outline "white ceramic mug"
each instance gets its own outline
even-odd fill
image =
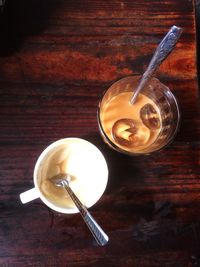
[[[54,176],[63,173],[67,173],[74,177],[70,183],[70,186],[74,192],[85,206],[89,208],[97,202],[104,192],[107,184],[108,176],[108,169],[106,161],[103,155],[98,148],[86,140],[79,138],[66,138],[57,141],[48,146],[40,155],[36,163],[33,176],[34,186],[33,188],[20,194],[21,203],[27,203],[35,199],[39,198],[50,208],[58,212],[69,214],[78,212],[78,210],[67,193],[64,188],[58,188],[49,180]]]

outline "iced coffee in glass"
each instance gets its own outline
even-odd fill
[[[177,102],[174,96],[167,86],[163,85],[157,78],[152,78],[138,96],[134,104],[130,102],[131,98],[134,93],[134,88],[136,88],[139,82],[140,76],[131,76],[122,79],[114,83],[104,94],[99,104],[98,111],[98,122],[101,134],[105,142],[111,147],[117,151],[132,155],[147,154],[161,149],[171,142],[175,135],[179,126],[180,114]]]

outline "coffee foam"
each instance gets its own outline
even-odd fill
[[[141,108],[147,104],[151,104],[156,111],[159,117],[159,121],[162,122],[161,118],[160,111],[156,104],[150,98],[143,94],[139,94],[137,101],[133,105],[129,102],[132,96],[132,92],[122,92],[114,97],[103,105],[101,111],[101,121],[104,131],[111,141],[121,148],[127,151],[132,152],[136,152],[140,153],[154,142],[158,136],[160,132],[161,127],[151,132],[143,123],[140,116],[140,112]],[[118,142],[115,141],[112,130],[116,122],[120,120],[124,120],[126,118],[131,119],[135,122],[139,125],[138,129],[138,136],[145,136],[143,137],[149,140],[145,144],[141,144],[137,146],[124,146]]]
[[[92,144],[82,139],[76,138],[69,138],[60,140],[49,147],[48,151],[44,151],[41,156],[42,159],[37,167],[36,182],[40,191],[44,198],[55,206],[64,209],[68,209],[77,210],[74,204],[64,188],[60,187],[57,187],[52,183],[51,178],[57,175],[66,173],[71,175],[73,177],[70,186],[82,203],[88,207],[92,206],[101,196],[103,193],[107,184],[108,172],[106,161],[100,151]]]

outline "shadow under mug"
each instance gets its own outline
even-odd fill
[[[130,92],[134,93],[134,88],[136,88],[139,83],[141,76],[130,76],[121,79],[111,85],[111,86],[108,90],[104,92],[103,96],[99,103],[97,114],[97,117],[100,133],[104,141],[113,149],[119,152],[133,156],[136,155],[149,154],[153,152],[158,151],[167,146],[174,138],[176,134],[179,127],[180,119],[180,113],[177,101],[175,97],[168,87],[155,78],[152,78],[148,83],[143,89],[141,93],[146,96],[153,101],[159,110],[161,119],[161,127],[158,135],[156,139],[149,145],[138,151],[127,149],[121,146],[114,141],[114,138],[108,136],[108,134],[106,133],[103,121],[103,112],[106,105],[116,96],[124,92]],[[118,112],[124,108],[122,107],[118,107]]]
[[[62,164],[62,168],[65,168],[65,172],[68,173],[77,179],[77,183],[70,182],[70,186],[74,192],[79,198],[84,205],[88,208],[94,205],[100,198],[104,192],[107,184],[108,176],[108,169],[106,161],[103,155],[99,149],[91,143],[81,138],[74,138],[72,137],[59,140],[49,145],[40,155],[35,165],[33,177],[34,187],[20,194],[20,199],[23,204],[27,203],[35,199],[40,198],[44,204],[45,204],[50,208],[60,213],[70,214],[79,212],[78,210],[68,195],[64,188],[59,188],[52,184],[49,185],[58,189],[55,190],[63,190],[63,196],[69,197],[69,201],[71,201],[71,205],[68,206],[67,202],[60,204],[59,200],[63,202],[62,195],[58,194],[53,198],[44,192],[41,185],[44,179],[49,179],[48,175],[54,173],[55,176],[59,173],[55,173],[53,161],[55,159],[59,161],[57,165]]]

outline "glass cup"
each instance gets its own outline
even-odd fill
[[[140,76],[130,76],[121,79],[113,84],[111,86],[104,94],[99,104],[97,115],[100,132],[104,140],[109,146],[117,151],[130,155],[134,155],[149,154],[165,147],[173,140],[178,130],[180,119],[180,113],[176,98],[174,96],[167,86],[163,85],[157,78],[152,78],[141,92],[138,97],[135,103],[131,105],[130,100],[133,94],[134,90],[137,86],[139,82]]]
[[[69,214],[78,212],[77,208],[64,188],[55,186],[51,181],[52,177],[62,174],[70,174],[73,178],[70,182],[70,186],[76,195],[87,208],[93,206],[101,197],[106,187],[108,178],[108,169],[106,161],[103,155],[98,148],[91,143],[81,138],[66,138],[57,141],[48,146],[41,154],[38,159],[35,166],[33,176],[34,187],[20,194],[21,202],[24,204],[38,198],[51,209],[61,213]]]

